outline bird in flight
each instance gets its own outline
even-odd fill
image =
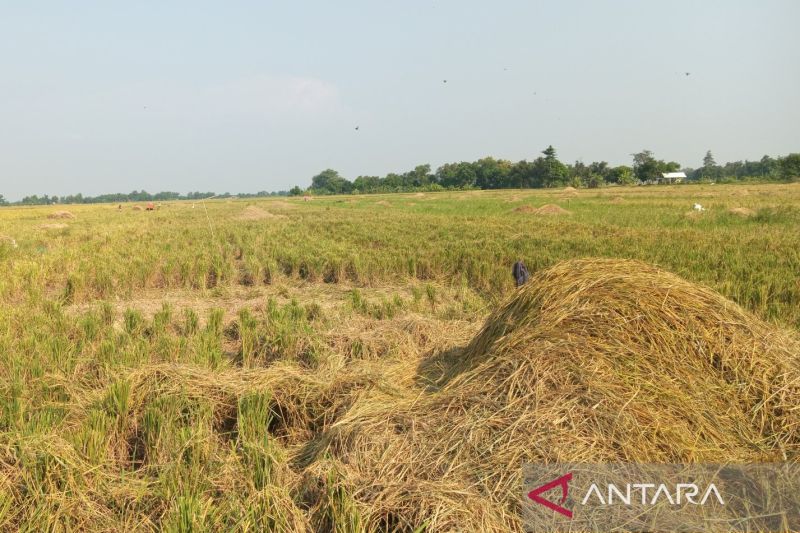
[[[690,72],[685,72],[685,76],[689,76],[690,74]]]
[[[447,80],[445,79],[444,78],[443,83],[447,83]]]
[[[356,126],[355,129],[357,132],[359,130],[360,126]]]

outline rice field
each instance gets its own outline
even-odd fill
[[[0,208],[0,531],[514,531],[522,528],[516,506],[521,460],[796,461],[800,450],[800,343],[800,184],[747,184],[556,190],[479,191],[165,203],[150,213],[130,204]],[[510,267],[522,258],[534,277],[522,290],[515,289]],[[552,456],[560,443],[577,441],[567,456]],[[531,447],[529,435],[553,446]],[[637,388],[651,393],[646,397],[630,397]]]

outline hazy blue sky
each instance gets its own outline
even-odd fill
[[[529,1],[503,2],[444,0],[390,2],[100,1],[0,1],[0,194],[15,200],[23,195],[174,190],[251,192],[309,185],[312,174],[331,166],[349,178],[405,171],[420,163],[440,164],[490,155],[515,160],[534,157],[551,142],[565,161],[629,163],[631,153],[645,148],[685,166],[699,166],[707,148],[721,161],[800,152],[800,3],[796,1]]]

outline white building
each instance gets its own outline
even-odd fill
[[[666,173],[662,173],[660,178],[656,180],[660,184],[666,184],[679,183],[686,178],[686,174],[683,172],[670,172]]]

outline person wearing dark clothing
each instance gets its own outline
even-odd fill
[[[530,275],[523,261],[517,261],[513,266],[512,273],[514,277],[516,282],[516,286],[519,287],[528,281]]]

